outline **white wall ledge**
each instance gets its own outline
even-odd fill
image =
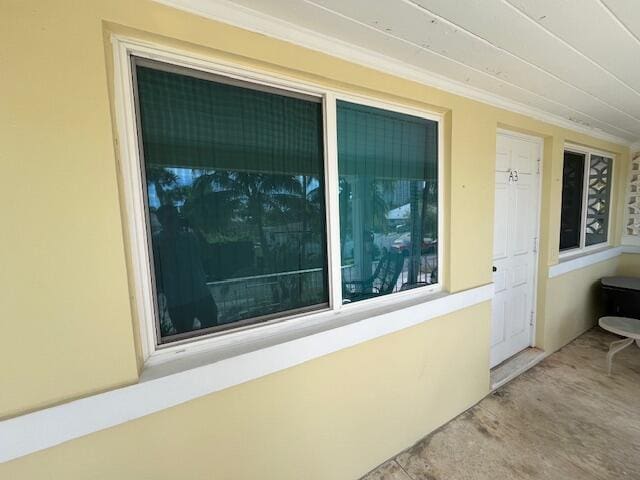
[[[158,365],[153,371],[147,371],[139,383],[5,420],[0,423],[0,462],[5,462],[105,429],[202,397],[367,341],[417,325],[438,317],[491,300],[493,296],[493,283],[453,294],[439,294],[401,308],[385,307],[364,317],[354,317],[351,322],[315,333],[208,363],[202,364],[207,358],[195,356],[177,367],[170,362]]]
[[[624,253],[629,253],[640,254],[640,247],[625,245],[615,247],[608,247],[591,252],[587,252],[583,254],[561,259],[558,264],[550,266],[548,276],[550,278],[557,277],[573,271],[593,265],[616,257]]]

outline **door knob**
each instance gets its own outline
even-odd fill
[[[497,271],[497,267],[495,266],[493,266],[492,269],[493,272],[496,272]]]

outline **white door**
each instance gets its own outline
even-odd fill
[[[495,180],[495,204],[493,262],[495,294],[493,301],[490,362],[492,367],[531,345],[534,317],[534,298],[537,261],[537,252],[539,167],[541,143],[514,135],[499,133],[497,137],[497,150]]]

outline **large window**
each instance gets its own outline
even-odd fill
[[[319,310],[339,309],[341,305],[425,286],[438,286],[438,121],[419,116],[345,102],[320,93],[306,94],[133,57],[132,63],[150,267],[152,278],[156,345],[169,344],[176,341]],[[325,112],[328,108],[336,118],[334,131],[326,131]],[[329,241],[327,221],[339,227],[339,235]],[[337,147],[325,152],[331,136],[337,140]],[[325,172],[335,172],[325,180]]]
[[[570,148],[565,150],[564,156],[561,219],[560,246],[560,252],[579,251],[583,249],[608,243],[610,201],[613,161],[611,157],[587,150]]]

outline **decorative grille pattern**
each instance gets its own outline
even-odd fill
[[[635,236],[640,236],[640,152],[635,154],[635,155],[631,163],[631,168],[629,184],[629,190],[626,208],[626,222],[625,231],[626,235]]]
[[[612,159],[596,155],[591,155],[589,170],[589,187],[587,200],[586,229],[586,235],[585,242],[586,246],[604,242],[607,240],[609,212],[611,171]]]

